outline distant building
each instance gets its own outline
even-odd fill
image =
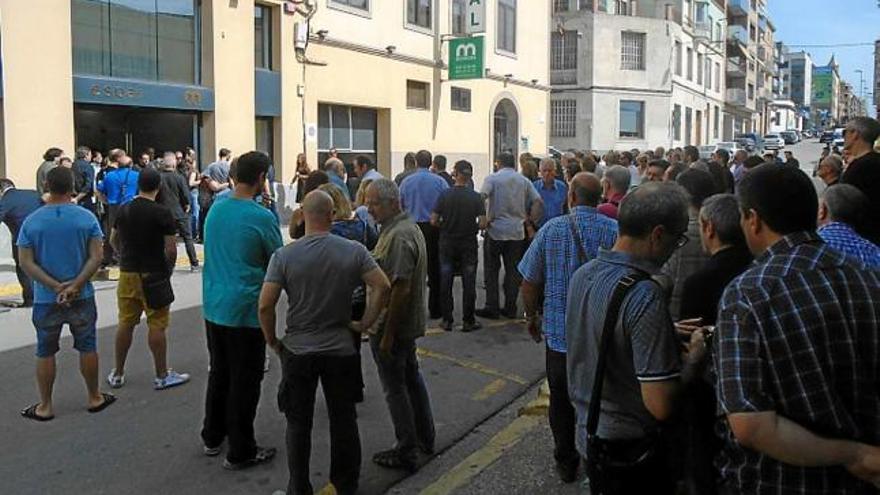
[[[814,67],[812,73],[812,119],[816,125],[822,128],[832,127],[838,124],[840,116],[839,100],[840,96],[840,84],[839,67],[833,55],[828,65]]]

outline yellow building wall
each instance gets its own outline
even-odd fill
[[[70,0],[0,0],[0,39],[2,43],[3,78],[3,118],[2,129],[4,134],[6,175],[22,188],[34,188],[36,169],[42,160],[42,154],[50,147],[59,147],[72,157],[74,149],[74,133],[70,12]]]

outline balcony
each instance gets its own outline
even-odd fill
[[[767,50],[767,48],[763,46],[759,46],[757,52],[757,56],[758,60],[764,63],[768,63],[768,54],[769,50]]]
[[[712,41],[713,35],[713,27],[711,23],[707,21],[698,21],[694,23],[694,33],[695,37],[707,39]]]
[[[727,88],[725,96],[725,101],[729,104],[742,107],[746,107],[747,105],[746,90],[739,88]]]
[[[729,76],[741,78],[747,76],[747,67],[745,59],[738,57],[731,57],[727,59],[727,73]]]
[[[728,11],[731,16],[744,16],[748,15],[750,11],[749,0],[728,0]]]
[[[563,70],[550,70],[550,79],[551,85],[572,85],[577,84],[577,69],[567,69]]]
[[[732,42],[741,44],[743,46],[747,47],[749,43],[749,36],[748,31],[745,27],[738,25],[733,25],[728,27],[727,34],[727,39]]]

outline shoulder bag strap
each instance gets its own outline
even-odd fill
[[[641,272],[636,272],[627,275],[619,280],[612,294],[606,313],[604,325],[600,341],[598,359],[589,406],[586,428],[588,439],[597,433],[605,371],[608,353],[618,319],[623,300],[630,288],[640,281],[648,279],[647,275]]]
[[[587,262],[588,258],[586,253],[578,230],[576,225],[574,211],[568,215],[569,225],[576,247],[578,260],[578,265],[581,266]]]

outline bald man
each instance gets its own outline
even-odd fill
[[[287,418],[287,447],[290,478],[287,493],[312,493],[309,470],[311,435],[316,389],[319,380],[326,398],[329,419],[332,464],[329,478],[339,493],[356,493],[359,482],[361,452],[355,405],[360,386],[360,356],[355,336],[375,324],[390,288],[388,279],[363,245],[329,234],[333,218],[333,201],[326,192],[318,190],[310,193],[304,199],[305,236],[275,252],[271,259],[260,297],[259,310],[261,327],[267,344],[277,352],[282,362],[283,377],[279,394],[279,407]],[[369,287],[367,308],[361,322],[351,322],[351,294],[363,282]],[[283,289],[288,296],[288,308],[285,334],[280,340],[276,335],[276,306]]]
[[[518,267],[523,279],[521,290],[528,323],[526,328],[537,344],[546,339],[546,369],[550,393],[549,419],[555,445],[554,457],[560,478],[567,483],[575,481],[580,458],[575,447],[575,412],[569,400],[566,367],[565,315],[569,279],[580,266],[596,257],[600,248],[611,249],[617,238],[617,221],[599,213],[597,207],[602,195],[603,187],[598,177],[592,173],[582,172],[575,175],[569,186],[568,203],[571,213],[551,220],[539,231]],[[538,305],[543,295],[543,311]]]

